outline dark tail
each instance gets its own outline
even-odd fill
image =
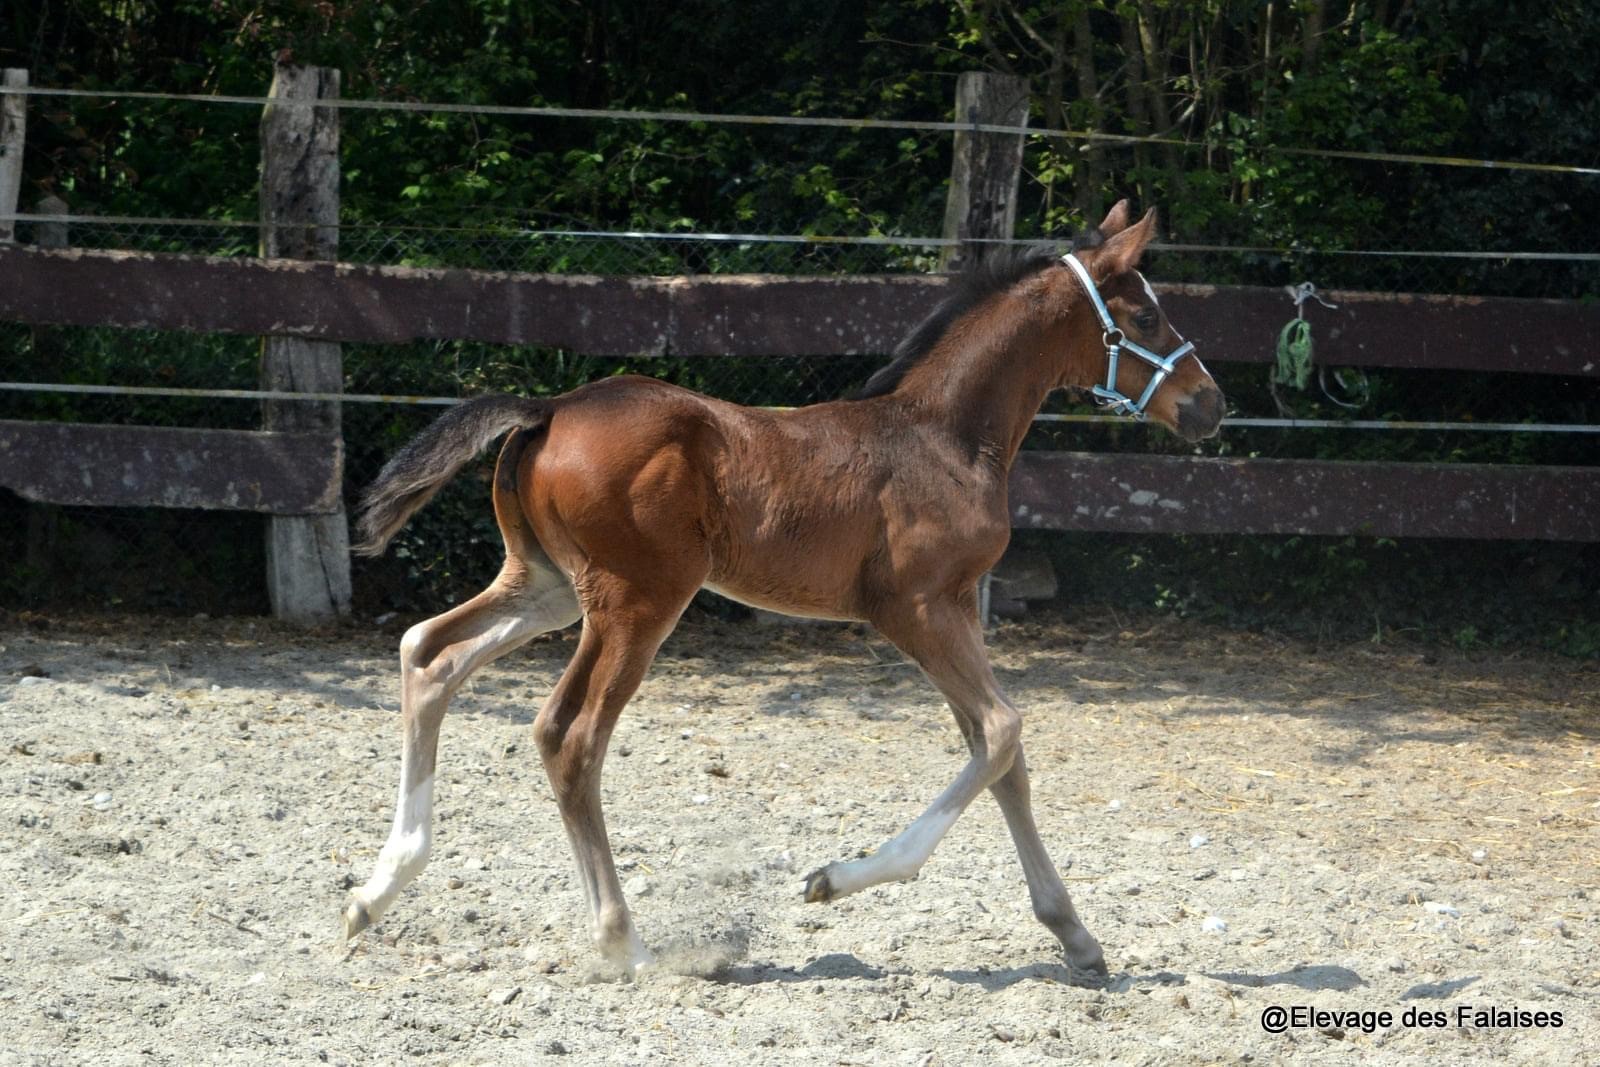
[[[422,508],[467,462],[504,433],[517,428],[539,428],[549,419],[550,401],[506,395],[487,395],[461,403],[431,424],[393,456],[363,495],[357,529],[361,539],[351,550],[358,555],[377,556],[416,511]]]

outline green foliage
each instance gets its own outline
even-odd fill
[[[1600,659],[1600,622],[1589,620],[1575,620],[1569,624],[1557,626],[1553,639],[1548,642],[1549,647],[1559,654],[1577,658]]]
[[[188,0],[171,4],[9,4],[0,14],[0,62],[31,68],[35,84],[249,94],[264,93],[275,57],[339,68],[345,95],[378,99],[922,119],[947,116],[954,72],[978,67],[1012,71],[1031,79],[1038,123],[1162,139],[1157,145],[1029,139],[1019,227],[1024,234],[1061,235],[1128,192],[1164,208],[1166,227],[1186,240],[1301,247],[1575,247],[1574,235],[1600,228],[1600,203],[1567,178],[1462,172],[1287,154],[1281,148],[1456,154],[1496,158],[1589,161],[1599,125],[1600,8],[1565,0],[1511,21],[1490,0],[1425,0],[1332,7],[1322,0],[1265,6],[1252,0],[971,4],[949,0],[741,4],[585,5],[497,0],[402,5],[374,0]],[[428,226],[608,228],[856,234],[937,233],[948,171],[948,138],[872,131],[373,112],[343,113],[344,216],[348,224],[410,222]],[[256,116],[249,108],[154,102],[51,99],[36,105],[27,163],[30,195],[56,191],[79,213],[253,218]],[[1494,265],[1463,263],[1440,275],[1439,291],[1494,285]],[[1240,260],[1207,281],[1261,280],[1252,263]],[[1379,285],[1381,264],[1340,283]],[[414,262],[437,262],[418,244]]]
[[[1288,80],[1275,105],[1256,122],[1229,116],[1243,151],[1238,173],[1258,191],[1249,208],[1256,236],[1265,243],[1319,247],[1350,247],[1353,239],[1382,235],[1392,219],[1404,217],[1406,195],[1380,165],[1325,160],[1314,166],[1272,151],[1278,146],[1387,153],[1439,153],[1452,145],[1467,117],[1466,102],[1442,88],[1432,68],[1439,45],[1422,39],[1406,40],[1387,30],[1372,26],[1335,48],[1316,73]]]

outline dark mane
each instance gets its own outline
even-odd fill
[[[951,291],[929,315],[896,346],[890,362],[876,371],[851,399],[865,399],[885,395],[894,391],[909,371],[928,355],[952,324],[990,296],[1003,291],[1059,261],[1060,252],[1035,246],[1004,246],[967,267],[953,279]],[[1072,249],[1095,247],[1104,241],[1097,228],[1073,238]]]

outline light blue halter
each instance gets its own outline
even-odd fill
[[[1185,342],[1165,358],[1129,340],[1116,324],[1084,265],[1074,254],[1068,253],[1062,257],[1064,263],[1071,268],[1083,285],[1097,313],[1103,328],[1103,339],[1108,355],[1108,368],[1105,386],[1095,385],[1091,391],[1095,400],[1115,413],[1126,414],[1142,422],[1146,417],[1146,407],[1163,381],[1175,371],[1178,361],[1195,350],[1193,342]],[[1119,356],[1124,349],[1153,366],[1155,370],[1137,402],[1124,394],[1116,386]]]

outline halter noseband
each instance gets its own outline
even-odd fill
[[[1062,257],[1064,263],[1071,268],[1085,289],[1104,329],[1102,338],[1108,353],[1108,367],[1106,385],[1094,385],[1091,391],[1096,401],[1116,413],[1126,414],[1142,422],[1146,417],[1146,407],[1160,385],[1176,368],[1178,361],[1195,350],[1193,342],[1185,342],[1165,358],[1130,340],[1116,324],[1084,265],[1074,254],[1068,253]],[[1155,371],[1137,402],[1124,394],[1116,386],[1119,355],[1125,349],[1154,367]]]

